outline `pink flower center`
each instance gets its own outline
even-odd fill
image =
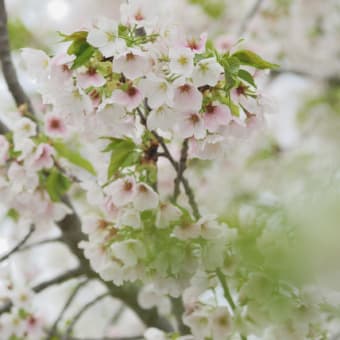
[[[185,84],[181,86],[180,85],[179,90],[183,93],[189,93],[191,88],[192,87],[188,84]]]
[[[132,190],[133,186],[133,184],[131,182],[127,181],[124,182],[124,188],[123,186],[124,191],[128,191],[127,192]]]
[[[127,91],[128,96],[133,97],[138,93],[138,90],[134,87],[129,87]]]
[[[108,224],[105,220],[101,219],[97,221],[97,225],[98,229],[103,230],[105,230],[108,225]]]
[[[63,64],[62,67],[61,66],[63,72],[68,73],[69,73],[70,70],[68,66],[69,65]]]
[[[244,95],[246,90],[246,87],[242,85],[240,85],[240,86],[236,88],[236,92],[238,96]]]
[[[144,20],[144,17],[140,9],[136,12],[134,17],[136,21],[140,21]]]
[[[213,104],[208,104],[206,107],[206,112],[209,114],[214,114],[215,112],[216,106],[212,105]]]
[[[139,191],[142,193],[146,193],[148,191],[145,185],[140,185],[139,187]]]
[[[95,90],[92,90],[89,94],[92,100],[98,100],[100,98],[100,94],[97,90],[93,89]]]
[[[130,52],[126,54],[126,61],[133,61],[135,59],[135,55],[131,52]]]
[[[198,115],[196,114],[192,114],[190,117],[190,121],[194,124],[197,124],[198,123],[200,119]]]
[[[200,48],[198,47],[200,47],[198,42],[193,38],[189,40],[187,40],[187,47],[188,47],[192,50],[196,50]]]
[[[91,67],[90,67],[87,72],[88,75],[92,76],[96,74],[97,72],[95,68]]]
[[[50,124],[49,124],[51,129],[56,130],[60,129],[61,125],[59,120],[56,118],[52,118],[50,122]]]
[[[30,326],[34,326],[37,322],[36,318],[32,316],[31,315],[28,319],[28,323]]]

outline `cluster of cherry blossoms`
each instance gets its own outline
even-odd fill
[[[214,160],[221,158],[234,143],[245,138],[262,123],[262,109],[254,78],[257,69],[268,69],[276,67],[249,50],[237,49],[237,44],[224,53],[217,52],[205,33],[198,37],[185,37],[177,27],[165,24],[151,15],[141,1],[121,5],[121,21],[117,22],[103,18],[97,20],[92,26],[62,37],[61,52],[52,58],[40,50],[23,49],[22,57],[42,96],[44,114],[36,119],[23,109],[12,133],[0,137],[0,195],[5,197],[10,216],[19,222],[43,227],[60,220],[70,211],[63,196],[72,188],[81,188],[87,197],[86,210],[82,228],[88,239],[80,244],[93,269],[105,280],[120,286],[128,281],[141,281],[149,287],[140,292],[140,304],[146,309],[156,306],[165,314],[170,313],[168,296],[183,297],[185,309],[184,322],[190,328],[195,339],[220,339],[227,334],[244,332],[232,316],[235,306],[229,293],[225,292],[226,302],[231,304],[230,308],[215,303],[221,286],[226,289],[224,278],[230,271],[226,258],[237,231],[206,210],[202,215],[194,196],[195,190],[183,175],[189,159]],[[175,173],[175,180],[170,184],[172,195],[159,181],[160,167],[164,159]],[[157,292],[153,303],[150,295],[153,290]],[[208,291],[214,296],[203,296]]]
[[[32,297],[34,296],[34,292],[25,285],[23,281],[14,277],[4,268],[1,269],[0,292],[0,301],[10,301],[13,305],[12,309],[7,313],[1,315],[0,322],[0,334],[3,339],[28,339],[26,340],[42,339],[46,334],[45,330],[46,324],[43,317],[37,313],[35,309],[32,305]]]
[[[22,117],[17,122],[11,135],[7,137],[0,136],[0,151],[1,155],[0,164],[0,193],[4,203],[8,208],[12,217],[16,219],[20,217],[20,222],[24,225],[34,224],[40,228],[46,228],[53,226],[54,222],[59,221],[70,211],[66,205],[54,199],[48,194],[48,190],[46,185],[53,171],[55,151],[51,145],[39,139],[37,135],[37,126],[30,118]]]

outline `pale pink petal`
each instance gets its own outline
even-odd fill
[[[206,128],[211,132],[216,132],[220,127],[221,126],[227,126],[230,122],[232,120],[232,116],[229,109],[226,105],[213,105],[211,104],[206,106],[206,111],[204,115],[204,123]]]
[[[48,144],[42,143],[37,148],[33,156],[32,163],[32,168],[36,170],[39,170],[44,168],[47,169],[52,167],[54,163],[53,157],[54,153],[54,149]]]
[[[143,96],[141,92],[138,88],[134,87],[130,87],[127,91],[117,90],[113,91],[112,96],[111,98],[113,102],[118,104],[122,106],[125,106],[128,111],[131,111],[136,108],[141,104],[143,100]]]
[[[191,110],[195,111],[199,111],[201,109],[202,101],[202,93],[195,87],[189,84],[185,84],[176,88],[174,98],[174,105],[176,109],[183,111]]]
[[[133,202],[136,209],[140,211],[148,210],[157,208],[159,201],[159,199],[157,193],[148,185],[144,183],[140,183],[137,185],[136,194]]]
[[[99,87],[103,86],[106,82],[105,78],[100,74],[94,70],[90,70],[85,73],[80,73],[77,77],[77,81],[79,86],[84,89],[91,87]]]

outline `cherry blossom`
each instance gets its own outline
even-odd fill
[[[118,179],[107,186],[104,190],[105,193],[110,196],[113,203],[114,204],[118,207],[124,206],[129,203],[133,201],[136,195],[136,183],[134,178],[130,176]]]
[[[201,93],[197,88],[190,84],[186,83],[184,83],[177,87],[175,91],[174,98],[174,106],[177,110],[181,110],[182,112],[188,110],[200,110],[202,105],[202,99],[203,97]]]
[[[158,196],[150,186],[144,183],[138,183],[136,187],[136,192],[135,196],[133,200],[134,207],[138,210],[142,211],[145,210],[153,209],[157,208],[159,200]]]
[[[124,51],[126,47],[125,41],[118,37],[118,23],[105,18],[100,18],[96,24],[96,27],[92,28],[89,32],[87,38],[88,43],[97,48],[102,52],[105,57],[110,57],[116,54]]]
[[[201,139],[205,137],[206,135],[206,129],[204,125],[204,122],[202,118],[199,113],[192,112],[188,111],[190,112],[185,112],[181,114],[180,120],[178,124],[178,131],[181,137],[184,138],[188,138],[193,136],[197,139]]]
[[[179,49],[177,48],[175,49],[170,50],[169,55],[170,60],[169,67],[169,68],[172,73],[179,74],[185,76],[190,76],[192,73],[194,69],[194,64],[193,59],[194,55],[189,48],[183,48]]]
[[[208,131],[213,133],[218,131],[221,126],[225,126],[229,124],[229,123],[232,119],[232,116],[229,109],[226,105],[217,105],[209,104],[206,106],[206,110],[204,116],[204,124],[206,128]]]
[[[123,73],[128,79],[134,80],[147,74],[151,71],[152,64],[150,59],[145,54],[138,50],[131,49],[122,54],[118,58],[114,59],[113,64],[113,71],[117,73]]]
[[[129,86],[129,87],[126,91],[122,90],[115,90],[112,94],[112,101],[122,106],[125,106],[128,111],[131,111],[139,106],[143,100],[143,96],[142,93],[137,87],[133,86]]]
[[[193,78],[193,82],[197,87],[204,86],[204,85],[215,86],[220,79],[221,75],[224,71],[223,67],[217,62],[215,58],[210,58],[202,60],[196,64],[192,77]]]
[[[49,113],[45,115],[44,120],[44,124],[45,130],[47,135],[53,138],[64,137],[66,136],[67,132],[67,128],[65,123],[62,118],[58,115],[53,113]]]

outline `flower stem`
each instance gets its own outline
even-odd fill
[[[219,269],[217,269],[216,273],[219,280],[222,286],[224,292],[224,296],[228,302],[230,306],[233,311],[236,309],[236,306],[232,298],[229,288],[227,284],[224,276],[221,270]]]
[[[236,306],[231,295],[230,291],[224,276],[221,270],[219,269],[217,269],[216,273],[219,280],[222,286],[224,292],[224,296],[225,298],[228,302],[233,312],[234,310],[235,312]],[[247,336],[241,334],[241,340],[247,340]]]

